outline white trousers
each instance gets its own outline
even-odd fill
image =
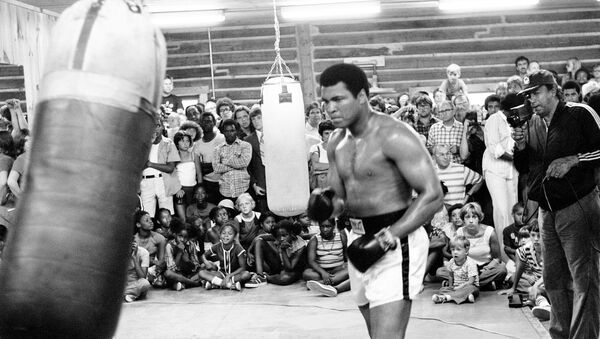
[[[518,202],[518,173],[514,169],[514,174],[512,179],[504,178],[488,171],[484,171],[485,182],[492,199],[493,209],[493,218],[495,227],[495,231],[500,245],[500,251],[502,256],[503,262],[507,262],[508,258],[504,250],[503,237],[503,231],[506,227],[514,222],[512,215],[512,207]]]
[[[154,217],[156,212],[156,204],[158,198],[158,208],[166,208],[174,215],[173,200],[173,196],[166,196],[164,182],[162,177],[158,177],[156,178],[142,179],[140,186],[140,195],[142,203],[142,209],[150,214],[151,217]]]

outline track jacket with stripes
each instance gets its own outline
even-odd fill
[[[514,162],[518,169],[529,169],[528,185],[529,189],[529,199],[537,201],[544,210],[557,211],[574,203],[595,189],[594,168],[600,166],[600,116],[588,105],[560,101],[549,125],[535,113],[524,128],[526,140],[526,148],[520,151],[515,148]],[[551,178],[544,180],[548,166],[554,159],[575,155],[579,158],[579,164],[571,168],[569,172],[562,178]]]

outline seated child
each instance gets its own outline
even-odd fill
[[[447,100],[452,100],[452,98],[458,94],[468,95],[467,86],[461,78],[461,70],[459,65],[455,64],[451,64],[446,68],[447,79],[444,80],[440,86],[440,88],[446,95]]]
[[[523,225],[524,206],[522,202],[517,202],[512,208],[512,215],[514,223],[506,227],[503,231],[503,237],[504,251],[509,258],[514,262],[516,262],[515,257],[516,250],[519,248],[519,242],[518,235],[519,231]]]
[[[160,234],[164,237],[168,239],[172,239],[172,235],[170,233],[170,226],[172,220],[172,216],[169,210],[165,208],[159,208],[156,214],[156,221],[154,231]]]
[[[201,185],[199,185],[194,189],[193,200],[194,203],[188,206],[185,213],[186,217],[186,221],[193,224],[198,218],[204,220],[208,218],[210,214],[210,212],[216,205],[207,201],[207,196],[206,189]]]
[[[255,202],[251,195],[247,193],[243,193],[236,199],[236,207],[241,213],[234,217],[234,221],[239,225],[239,242],[244,249],[248,250],[256,236],[260,234],[262,230],[259,225],[259,219],[261,215],[260,213],[253,210],[256,206]]]
[[[225,207],[220,206],[212,208],[209,214],[209,218],[205,223],[204,228],[207,229],[207,240],[214,244],[219,243],[220,239],[220,232],[221,228],[224,224],[230,220],[229,213]]]
[[[534,222],[529,226],[523,227],[519,232],[519,237],[524,243],[516,250],[516,270],[513,277],[513,287],[506,292],[510,296],[516,293],[519,293],[527,296],[526,303],[533,306],[532,313],[541,320],[548,320],[550,317],[550,305],[544,287],[542,274],[543,268],[543,262],[541,248],[541,241],[538,223]]]
[[[220,288],[233,289],[239,291],[242,289],[241,284],[250,280],[251,275],[246,269],[246,252],[241,245],[235,242],[237,234],[237,229],[230,223],[226,223],[221,227],[220,238],[220,243],[214,245],[201,257],[207,269],[199,271],[199,276],[206,281],[205,286],[206,289]],[[219,266],[212,262],[212,260],[218,258]]]
[[[537,223],[533,223],[530,228],[526,227],[520,230],[519,238],[525,239],[525,244],[518,248],[516,254],[516,270],[513,277],[513,292],[528,293],[528,291],[538,280],[542,278],[543,262],[541,247],[541,242],[539,228]]]
[[[307,254],[308,267],[303,272],[303,279],[307,281],[307,288],[327,296],[333,297],[342,292],[350,291],[350,284],[346,259],[345,254],[345,250],[347,246],[347,236],[344,230],[338,231],[335,226],[335,219],[329,219],[320,223],[320,233],[313,236],[308,243]]]
[[[449,286],[442,287],[437,294],[432,295],[432,300],[436,303],[442,303],[448,301],[453,301],[459,304],[467,301],[473,303],[479,292],[479,275],[477,265],[472,259],[468,257],[468,253],[470,246],[469,240],[464,236],[457,236],[450,241],[450,248],[453,256],[450,260],[447,265],[449,272]]]
[[[259,217],[259,222],[262,229],[260,236],[264,237],[267,236],[271,236],[271,232],[273,228],[276,224],[278,220],[278,217],[273,213],[269,211],[266,212],[261,214],[260,219]]]
[[[200,267],[200,262],[198,256],[200,249],[197,242],[197,236],[196,229],[188,224],[181,224],[181,226],[174,230],[175,238],[167,243],[166,248],[166,264],[167,268],[164,274],[168,284],[175,290],[179,291],[187,287],[196,287],[200,286],[200,278],[198,274]]]
[[[141,247],[139,247],[135,240],[132,239],[130,256],[127,271],[127,281],[124,293],[124,298],[126,302],[132,302],[139,298],[144,296],[150,288],[151,286],[150,282],[146,279],[149,265],[149,254],[147,250]]]
[[[444,233],[447,239],[453,239],[456,235],[457,230],[463,226],[465,226],[460,214],[463,204],[459,203],[457,204],[451,205],[448,209],[449,222],[444,225],[443,228]],[[443,250],[444,261],[452,259],[452,254],[450,253],[449,242],[448,240]]]
[[[299,280],[306,265],[306,248],[307,242],[299,236],[301,231],[294,223],[288,220],[282,220],[276,224],[271,233],[276,240],[271,242],[258,237],[255,246],[256,273],[245,287],[251,288],[258,287],[270,283],[278,285],[289,285]]]
[[[271,235],[271,231],[276,223],[278,219],[276,215],[269,211],[260,214],[259,222],[261,229],[258,236],[254,239],[247,252],[248,254],[248,268],[255,268],[255,257],[254,255],[256,243],[259,237],[263,240],[270,241],[274,241],[274,237]]]
[[[150,258],[150,266],[148,270],[148,279],[153,286],[158,287],[165,287],[166,285],[163,273],[166,267],[165,262],[165,252],[166,242],[165,237],[153,230],[154,224],[148,212],[141,210],[135,213],[134,218],[134,222],[137,232],[134,237],[135,242],[141,247],[148,251]]]
[[[306,212],[301,213],[303,214],[298,215],[297,221],[300,225],[301,229],[301,237],[306,240],[310,240],[314,235],[319,233],[319,223],[309,218]]]

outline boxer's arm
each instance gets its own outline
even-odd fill
[[[336,129],[331,135],[327,147],[327,153],[329,162],[328,181],[329,186],[334,189],[335,195],[332,200],[334,208],[332,216],[335,217],[340,215],[344,209],[344,203],[346,196],[343,179],[339,176],[335,154],[335,149],[344,136],[344,130],[340,129]]]
[[[399,171],[408,184],[409,188],[414,189],[418,194],[417,198],[411,204],[402,218],[392,225],[389,230],[395,236],[402,238],[420,227],[433,217],[435,213],[441,209],[443,196],[439,180],[429,155],[427,151],[418,138],[416,134],[406,127],[399,125],[390,126],[380,133],[382,140],[382,150],[386,157],[395,163]]]

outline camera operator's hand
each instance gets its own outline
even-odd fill
[[[458,147],[455,145],[451,145],[449,148],[450,153],[454,154],[458,153]]]
[[[515,142],[517,150],[522,150],[526,147],[525,135],[522,127],[517,127],[512,129],[512,137]]]
[[[555,159],[548,167],[546,174],[547,177],[557,178],[561,178],[565,176],[569,172],[571,168],[575,166],[579,163],[579,158],[575,155],[569,156],[561,158]]]

